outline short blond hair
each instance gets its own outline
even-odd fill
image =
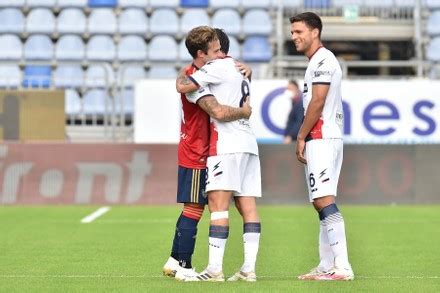
[[[196,58],[198,50],[201,50],[206,53],[208,52],[209,43],[210,43],[218,39],[216,31],[212,28],[208,26],[199,26],[192,29],[188,34],[185,41],[185,44],[190,54],[193,58]]]

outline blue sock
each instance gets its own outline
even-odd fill
[[[182,216],[180,216],[177,221],[176,224],[175,234],[174,235],[172,248],[171,255],[174,259],[178,260],[178,231],[179,231],[178,229],[180,222]]]
[[[185,268],[191,268],[192,266],[191,262],[192,256],[194,252],[197,232],[197,227],[198,221],[181,215],[178,227],[178,257],[179,265]]]

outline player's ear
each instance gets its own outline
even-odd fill
[[[197,57],[201,58],[205,57],[206,54],[205,53],[203,50],[197,50]]]
[[[319,29],[315,28],[312,30],[312,34],[313,38],[319,38]]]

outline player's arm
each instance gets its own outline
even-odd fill
[[[198,100],[197,103],[208,115],[217,120],[224,122],[228,122],[240,119],[247,119],[251,116],[252,110],[250,103],[250,97],[247,97],[242,107],[238,108],[224,105],[218,103],[217,99],[212,95],[206,95]]]
[[[197,90],[199,86],[195,83],[186,75],[185,68],[180,71],[178,76],[176,80],[176,88],[177,92],[182,93],[188,93]]]
[[[307,163],[304,156],[305,144],[305,139],[311,130],[318,121],[321,116],[324,106],[327,94],[329,90],[330,84],[321,84],[319,83],[312,86],[312,97],[305,114],[304,120],[298,134],[297,139],[296,154],[299,161],[305,164]]]

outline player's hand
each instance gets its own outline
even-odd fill
[[[252,71],[250,67],[243,63],[241,63],[237,61],[235,61],[235,64],[237,68],[246,78],[250,79],[251,75],[252,75]]]
[[[290,135],[286,135],[288,136],[285,136],[283,142],[284,144],[288,144],[292,143],[292,137]]]
[[[247,96],[244,100],[242,107],[243,110],[245,115],[244,119],[249,119],[252,113],[252,108],[250,104],[250,96]]]
[[[307,164],[307,162],[304,156],[305,146],[305,140],[303,139],[297,139],[296,146],[296,153],[298,161],[299,161],[304,164]]]

